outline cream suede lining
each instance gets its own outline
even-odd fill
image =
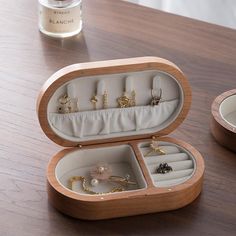
[[[78,150],[70,153],[64,156],[59,162],[56,167],[55,173],[58,181],[62,186],[67,187],[69,183],[69,179],[74,176],[82,176],[86,177],[88,186],[91,190],[99,192],[106,192],[110,190],[115,186],[120,186],[116,184],[109,183],[105,181],[101,181],[98,186],[94,187],[90,185],[91,178],[90,173],[91,168],[95,166],[100,163],[106,163],[110,165],[112,169],[112,175],[124,177],[128,174],[130,175],[130,180],[135,181],[138,185],[131,185],[126,188],[126,191],[141,189],[147,187],[146,183],[139,165],[137,161],[134,153],[132,149],[129,145],[121,145],[119,146],[113,146],[104,148],[100,148],[83,150]],[[82,190],[81,182],[74,182],[72,190],[81,194],[88,194]]]
[[[54,94],[50,99],[48,106],[48,120],[52,130],[59,136],[66,140],[78,142],[136,135],[156,133],[172,124],[178,116],[182,108],[184,99],[183,95],[183,91],[176,79],[166,73],[156,70],[135,72],[76,78],[68,83],[58,88]],[[72,102],[73,111],[79,110],[77,112],[66,114],[59,114],[57,110],[58,108],[58,99],[65,94],[68,94]],[[136,94],[136,106],[127,108],[118,108],[117,99],[125,93],[130,98],[133,90]],[[150,106],[152,96],[159,96],[162,90],[162,96],[161,103],[156,106]],[[108,95],[108,109],[103,109],[103,95],[107,91]],[[95,110],[90,100],[95,94],[98,100],[96,104],[97,110]]]
[[[128,174],[130,175],[132,181],[136,181],[137,185],[131,185],[126,188],[126,191],[133,191],[146,188],[147,185],[135,155],[131,146],[127,145],[120,145],[118,146],[114,146],[99,148],[79,150],[79,149],[64,156],[59,162],[56,167],[55,173],[57,179],[61,185],[67,188],[69,183],[69,179],[74,176],[84,176],[87,181],[87,186],[92,190],[98,192],[106,192],[112,189],[113,187],[118,185],[113,183],[109,183],[105,181],[101,181],[98,186],[94,187],[90,184],[91,179],[90,170],[99,163],[106,163],[110,165],[112,169],[112,175],[116,175],[124,177]],[[142,154],[147,168],[155,186],[158,187],[169,187],[184,183],[186,181],[194,174],[196,167],[196,163],[194,158],[188,151],[177,145],[169,142],[160,142],[160,148],[166,152],[166,155],[153,155],[146,157],[143,155],[149,151],[148,147],[150,143],[140,143],[139,148]],[[158,168],[159,164],[164,162],[167,162],[172,167],[173,171],[165,174],[160,174],[156,173],[156,169]],[[75,182],[72,187],[72,190],[80,194],[87,194],[82,187],[81,182]],[[117,194],[116,192],[111,194]]]
[[[163,102],[156,106],[147,106],[124,108],[116,108],[103,110],[89,111],[73,113],[66,114],[50,113],[49,118],[53,127],[59,131],[66,135],[71,136],[82,138],[87,136],[98,135],[108,135],[112,133],[116,133],[130,131],[138,131],[146,129],[153,128],[161,124],[169,118],[175,110],[178,104],[178,100],[172,100],[174,101]]]

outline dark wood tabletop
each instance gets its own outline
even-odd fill
[[[17,1],[5,1],[0,10],[0,152],[0,235],[54,235],[58,236],[65,235],[225,235],[235,235],[236,229],[236,154],[218,145],[211,135],[209,126],[211,111],[211,105],[215,97],[225,91],[236,87],[236,31],[222,27],[174,15],[116,0],[83,0],[83,15],[84,25],[83,32],[77,37],[61,40],[57,40],[46,37],[38,32],[37,1],[25,0]],[[40,128],[36,113],[36,98],[42,85],[53,72],[69,64],[91,61],[133,57],[139,56],[159,56],[174,62],[183,70],[190,82],[193,92],[193,98],[191,110],[183,124],[169,136],[180,139],[189,143],[199,150],[204,157],[206,166],[203,190],[200,196],[190,205],[181,209],[168,212],[100,221],[85,221],[73,219],[58,212],[48,202],[46,188],[46,167],[51,157],[64,147],[58,146],[47,138]]]

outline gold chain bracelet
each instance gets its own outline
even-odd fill
[[[81,181],[82,183],[82,187],[85,192],[89,194],[96,195],[101,195],[111,193],[117,192],[121,192],[125,190],[124,188],[120,187],[116,187],[111,190],[112,191],[104,192],[97,192],[93,191],[87,187],[87,185],[85,177],[81,176],[75,176],[69,179],[69,185],[70,185],[69,187],[72,191],[72,186],[73,182],[77,181]]]

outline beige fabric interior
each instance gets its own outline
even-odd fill
[[[77,142],[99,139],[110,138],[152,133],[157,132],[165,128],[174,122],[180,112],[183,105],[183,92],[178,82],[168,74],[155,70],[146,71],[97,76],[84,77],[75,79],[57,89],[57,90],[51,98],[48,105],[48,120],[50,125],[54,132],[64,139]],[[58,99],[66,93],[71,97],[74,109],[80,111],[67,114],[61,114],[57,113],[58,103]],[[118,108],[117,98],[123,95],[124,91],[129,98],[134,89],[136,93],[136,106],[128,108]],[[151,91],[155,96],[160,94],[160,87],[162,90],[162,102],[157,106],[150,106],[151,97]],[[102,99],[105,89],[108,93],[108,109],[103,109],[102,104]],[[95,93],[98,97],[97,110],[93,110],[93,104],[89,101]]]
[[[158,155],[154,153],[147,156],[146,155],[150,150],[150,143],[142,143],[138,146],[143,156],[146,165],[153,182],[155,186],[160,187],[169,187],[183,183],[192,177],[195,171],[196,167],[196,163],[194,157],[186,150],[181,147],[171,143],[165,142],[161,142],[159,143],[161,150],[165,151],[166,155]],[[165,162],[172,167],[173,171],[165,174],[160,174],[156,173],[157,169],[160,164]]]
[[[138,185],[129,185],[126,189],[126,191],[135,191],[135,190],[147,188],[147,185],[135,155],[131,146],[127,145],[121,145],[117,146],[114,146],[92,149],[77,150],[66,155],[60,160],[56,167],[55,174],[58,181],[64,187],[68,188],[70,178],[74,176],[84,176],[87,181],[87,186],[92,190],[98,192],[106,192],[119,185],[101,181],[97,186],[91,186],[90,182],[91,180],[90,171],[92,168],[100,163],[106,163],[110,165],[112,169],[112,175],[124,177],[128,174],[131,176],[130,180],[135,181]],[[170,187],[181,184],[191,178],[196,169],[196,162],[194,157],[186,150],[175,144],[167,142],[160,142],[160,148],[166,152],[166,155],[157,155],[154,153],[146,157],[145,154],[150,150],[149,146],[151,142],[144,142],[139,144],[139,149],[143,157],[149,173],[155,186],[158,187]],[[165,162],[172,167],[173,171],[165,174],[157,174],[156,169],[158,168],[159,164]],[[80,194],[87,194],[83,189],[80,181],[73,183],[72,190],[73,191]],[[114,195],[118,193],[110,193]]]
[[[221,116],[227,123],[236,128],[236,95],[232,95],[224,100],[220,105],[220,112]]]
[[[91,169],[95,166],[100,163],[106,163],[110,165],[112,169],[112,175],[116,175],[120,176],[125,177],[126,173],[130,175],[130,180],[135,181],[138,185],[128,185],[127,191],[133,190],[134,191],[138,189],[146,188],[147,186],[141,170],[137,161],[134,153],[132,149],[129,145],[121,145],[119,146],[113,146],[104,148],[100,148],[83,150],[77,150],[66,155],[60,160],[56,167],[55,174],[57,179],[62,186],[68,187],[68,181],[71,177],[76,176],[83,176],[87,178],[88,184],[87,184],[90,189],[97,192],[106,192],[110,190],[114,187],[114,184],[109,183],[105,182],[100,182],[98,186],[94,187],[90,185],[91,178],[89,173]],[[75,192],[82,194],[87,194],[83,190],[80,182],[75,182],[72,187]],[[120,185],[115,184],[116,187]]]

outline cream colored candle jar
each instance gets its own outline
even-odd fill
[[[82,0],[39,0],[39,28],[41,32],[49,36],[54,37],[61,38],[70,37],[78,34],[82,29],[82,19],[81,15],[82,9]]]

